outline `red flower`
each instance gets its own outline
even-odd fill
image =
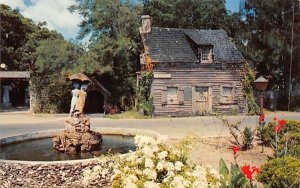
[[[284,127],[282,125],[278,125],[274,127],[274,131],[277,133],[281,131],[280,130]]]
[[[285,124],[285,119],[284,121],[283,119],[279,121],[279,125],[283,127]]]
[[[277,117],[274,117],[273,120],[275,123],[277,121]]]
[[[254,166],[251,168],[250,165],[244,165],[241,169],[241,170],[246,177],[247,178],[251,180],[253,175],[255,172],[258,173],[260,172],[260,169]]]
[[[260,169],[254,166],[252,168],[253,173],[256,172],[257,174],[260,173]]]
[[[244,175],[249,179],[253,178],[252,177],[252,174],[250,170],[250,165],[244,165],[241,169]]]
[[[263,122],[265,118],[265,115],[264,114],[260,114],[259,118],[259,122]]]
[[[235,154],[241,149],[237,146],[233,146],[232,149],[233,153]]]

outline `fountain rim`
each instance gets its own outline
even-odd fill
[[[37,139],[48,138],[53,137],[61,131],[65,130],[63,129],[50,129],[52,130],[47,130],[28,133],[15,135],[7,137],[0,138],[0,145],[17,143],[18,142],[33,140]],[[119,128],[94,128],[93,131],[99,132],[104,135],[121,135],[128,136],[143,135],[152,137],[157,139],[157,138],[161,136],[161,134],[157,132],[150,130],[141,129]],[[41,164],[39,165],[46,164],[44,165],[66,164],[73,164],[82,163],[97,162],[97,158],[90,158],[88,159],[71,160],[55,161],[32,161],[14,160],[0,159],[0,163],[16,163],[21,164],[36,165]],[[119,154],[122,155],[127,155],[125,154]]]

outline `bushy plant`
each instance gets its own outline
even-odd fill
[[[153,79],[153,72],[151,71],[146,71],[141,74],[139,85],[137,88],[137,98],[138,106],[137,104],[138,111],[142,110],[144,114],[145,115],[149,116],[153,115],[154,111],[153,99],[151,95],[151,86]]]
[[[101,177],[101,172],[108,172],[112,169],[113,175],[111,179],[112,183],[112,187],[127,187],[133,188],[138,187],[153,188],[160,187],[158,188],[193,187],[195,188],[200,187],[220,187],[221,185],[219,181],[220,179],[218,172],[209,168],[190,164],[187,160],[188,151],[192,142],[191,137],[184,140],[177,146],[168,147],[164,144],[166,140],[162,138],[155,139],[151,137],[141,136],[136,136],[135,141],[137,148],[136,152],[131,152],[127,154],[113,157],[113,168],[106,169],[95,167],[86,171],[85,170],[83,182],[86,185],[93,181],[93,178]]]
[[[271,188],[282,188],[280,187],[298,188],[300,184],[300,160],[297,158],[289,156],[284,157],[272,159],[261,166],[261,171],[259,175],[257,177],[258,181],[263,182],[261,183],[269,184]]]
[[[253,95],[253,82],[255,79],[255,73],[250,67],[248,63],[245,63],[244,68],[245,71],[243,81],[242,79],[243,88],[243,92],[246,98],[248,110],[248,114],[251,115],[255,115],[259,113],[259,108],[255,101],[255,99]]]
[[[120,109],[115,105],[109,104],[107,104],[103,106],[104,108],[105,113],[113,115],[119,113],[120,111]]]
[[[221,176],[221,181],[222,187],[226,187],[230,188],[237,187],[246,187],[248,183],[247,180],[241,171],[237,164],[231,164],[231,166],[229,170],[226,165],[226,164],[222,158],[221,159],[219,163],[219,172]]]
[[[283,151],[286,146],[286,153],[284,154],[288,154],[293,156],[300,157],[300,121],[289,120],[285,120],[285,124],[281,129],[281,130],[277,132],[278,148],[279,151]],[[276,119],[270,122],[269,122],[267,126],[265,126],[261,131],[262,136],[263,134],[263,141],[266,146],[270,146],[275,147],[275,138],[276,134],[275,127],[279,125],[276,124],[277,118],[273,118]]]

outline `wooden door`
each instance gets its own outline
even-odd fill
[[[206,115],[210,113],[211,111],[211,94],[210,89],[209,87],[197,86],[193,88],[193,114],[196,115]]]

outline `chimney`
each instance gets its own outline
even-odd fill
[[[150,16],[148,15],[142,15],[141,18],[142,22],[142,26],[140,27],[139,28],[140,33],[143,34],[150,33],[151,31],[151,27]]]

